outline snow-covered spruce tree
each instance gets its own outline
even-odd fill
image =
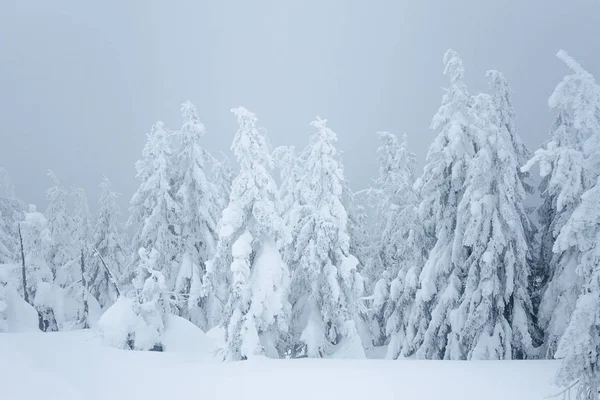
[[[141,326],[137,326],[135,333],[129,340],[131,349],[140,350],[163,351],[164,347],[163,343],[166,317],[172,308],[170,296],[167,293],[166,281],[163,273],[158,270],[161,257],[158,251],[154,248],[149,251],[143,247],[138,250],[139,261],[137,272],[134,284],[136,291],[133,304],[133,312],[140,317],[142,322]]]
[[[220,160],[211,155],[211,163],[210,176],[212,181],[216,186],[218,190],[218,208],[222,211],[228,204],[231,187],[234,176],[230,161],[224,153]]]
[[[288,297],[289,278],[287,267],[281,258],[280,249],[286,237],[283,222],[278,212],[279,202],[277,185],[269,172],[273,166],[270,147],[265,136],[256,128],[256,116],[241,106],[232,110],[238,119],[239,127],[231,147],[240,165],[240,171],[233,181],[229,204],[223,212],[220,223],[219,240],[223,247],[228,249],[231,255],[230,274],[231,292],[225,308],[222,324],[226,331],[225,360],[242,360],[257,355],[280,357],[286,349],[281,347],[288,329],[289,308]],[[213,267],[223,268],[230,257],[220,260],[223,254],[219,251],[207,271],[206,279],[217,291],[219,283],[212,280],[229,274],[224,271],[215,271]]]
[[[202,285],[199,291],[200,299],[196,300],[195,297],[199,294],[196,286],[192,286],[192,293],[190,301],[200,301],[207,319],[207,327],[212,328],[219,326],[223,319],[224,308],[230,293],[230,280],[229,267],[231,263],[231,243],[223,238],[218,238],[215,248],[214,256],[205,263],[205,274],[210,275],[202,278]],[[225,209],[229,203],[229,199],[233,178],[233,172],[228,158],[223,154],[220,160],[213,157],[211,171],[211,176],[218,189],[218,207],[221,211]],[[217,224],[217,234],[219,230],[220,218]]]
[[[450,314],[452,329],[447,350],[448,357],[452,359],[501,359],[524,358],[532,348],[532,340],[530,335],[532,307],[529,289],[529,280],[531,259],[528,240],[531,236],[530,223],[524,207],[525,191],[519,172],[519,160],[511,133],[502,119],[501,104],[486,94],[480,94],[475,97],[476,125],[479,130],[476,155],[468,167],[464,194],[459,204],[457,216],[456,236],[461,242],[455,242],[461,249],[455,262],[461,266],[465,274],[462,298],[459,307]],[[498,71],[491,71],[487,74],[493,82],[505,79]]]
[[[343,168],[335,148],[336,134],[326,126],[326,120],[318,119],[311,124],[316,130],[301,157],[304,168],[298,190],[301,198],[293,213],[297,214],[297,223],[291,228],[295,251],[291,262],[294,266],[292,303],[293,307],[292,332],[294,343],[294,356],[322,357],[333,354],[338,344],[343,347],[341,356],[364,357],[364,349],[357,329],[361,322],[357,303],[363,292],[364,285],[362,277],[357,270],[358,260],[350,252],[350,238],[348,234],[348,215],[343,203],[343,191],[345,187]]]
[[[53,274],[55,283],[64,288],[72,284],[75,278],[72,274],[71,267],[71,263],[75,259],[78,252],[74,245],[73,238],[73,221],[69,214],[67,205],[68,197],[68,191],[62,187],[53,171],[48,171],[48,175],[54,184],[46,193],[48,201],[48,206],[44,215],[47,220],[47,225],[51,239],[48,256],[49,265]]]
[[[407,148],[406,135],[400,143],[395,135],[382,131],[379,135],[382,144],[378,150],[378,158],[380,165],[379,175],[372,193],[378,200],[376,210],[376,228],[372,234],[378,234],[372,254],[375,263],[380,263],[383,269],[373,288],[373,301],[374,321],[378,326],[380,345],[389,341],[387,357],[395,359],[401,356],[402,348],[407,336],[414,336],[414,330],[409,322],[417,288],[419,275],[425,261],[427,238],[418,217],[418,195],[414,188],[416,156]]]
[[[219,326],[223,319],[223,315],[224,307],[227,302],[230,292],[229,267],[231,263],[231,254],[230,243],[222,238],[218,238],[215,248],[214,257],[206,262],[205,267],[205,273],[210,275],[209,279],[202,278],[202,285],[199,289],[194,285],[192,285],[190,301],[197,301],[201,302],[207,320],[206,324],[208,328],[213,328]],[[229,198],[233,177],[233,172],[229,160],[224,156],[219,160],[213,159],[212,163],[211,174],[213,182],[217,185],[218,191],[218,209],[224,210],[229,203]],[[217,233],[219,230],[219,222],[217,225]],[[198,301],[194,298],[199,296]]]
[[[452,50],[448,50],[444,56],[445,72],[450,78],[450,85],[443,97],[442,104],[431,125],[432,129],[439,132],[428,152],[423,175],[416,184],[422,195],[420,207],[420,217],[427,234],[433,237],[433,247],[429,248],[428,258],[419,277],[419,288],[416,294],[416,300],[411,312],[410,321],[415,334],[406,338],[405,355],[411,355],[416,352],[417,359],[438,359],[449,358],[450,354],[447,350],[448,338],[452,331],[450,312],[457,308],[462,296],[463,286],[461,265],[456,263],[464,257],[465,249],[460,246],[461,236],[456,234],[458,206],[463,196],[468,167],[476,152],[473,101],[464,82],[464,70],[461,58]]]
[[[574,72],[565,77],[552,94],[549,100],[549,106],[557,114],[551,129],[551,139],[543,148],[536,151],[534,157],[524,166],[524,170],[529,170],[535,163],[539,163],[543,179],[539,189],[543,200],[539,210],[541,226],[541,245],[539,263],[545,267],[547,272],[545,285],[538,318],[538,323],[545,333],[544,344],[542,351],[546,357],[553,357],[559,341],[563,334],[584,282],[582,277],[576,274],[579,252],[576,247],[557,247],[554,242],[580,201],[582,193],[594,183],[600,171],[597,167],[597,148],[594,144],[597,139],[596,133],[600,131],[600,89],[592,75],[584,69],[564,51],[560,51],[557,56]]]
[[[274,149],[273,154],[274,161],[280,175],[280,181],[279,190],[281,202],[281,213],[284,218],[286,226],[290,226],[292,222],[287,220],[291,217],[291,211],[299,200],[298,189],[299,176],[301,175],[301,168],[299,164],[299,160],[294,146],[281,146]]]
[[[139,253],[139,248],[156,249],[158,256],[155,266],[164,275],[166,288],[171,292],[174,288],[180,261],[180,238],[181,234],[180,209],[179,205],[175,199],[173,184],[174,177],[173,152],[171,137],[172,133],[166,131],[161,122],[157,122],[152,128],[143,152],[143,159],[136,163],[137,177],[141,184],[131,199],[129,224],[136,227],[132,245],[134,255],[131,264],[135,270],[140,262]]]
[[[565,251],[572,248],[577,255],[576,268],[577,273],[585,283],[578,298],[563,335],[558,344],[555,357],[563,360],[557,378],[557,385],[567,388],[575,386],[578,400],[597,400],[600,387],[600,253],[597,246],[600,241],[600,180],[599,178],[595,185],[581,196],[581,202],[563,227],[555,242],[555,251]],[[600,146],[596,145],[596,157],[600,158]],[[600,136],[600,130],[596,135]]]
[[[93,254],[89,261],[90,281],[89,285],[91,294],[97,299],[101,307],[105,308],[117,301],[118,286],[117,278],[123,274],[129,253],[123,225],[121,221],[121,212],[117,203],[117,199],[120,194],[114,191],[109,180],[105,177],[101,185],[101,194],[98,202],[99,208],[93,227],[92,236]],[[109,270],[102,264],[103,259]]]
[[[35,206],[30,206],[29,212],[25,212],[25,218],[21,225],[21,232],[23,239],[23,244],[25,255],[25,261],[27,281],[27,289],[28,297],[33,300],[33,305],[38,313],[39,317],[39,328],[43,331],[57,331],[58,327],[54,311],[56,303],[56,288],[54,287],[52,271],[48,264],[49,251],[51,243],[51,238],[46,218],[41,213],[37,212]]]
[[[14,187],[6,170],[0,167],[0,264],[8,264],[18,262],[20,263],[20,254],[18,250],[19,246],[18,229],[18,222],[23,219],[23,211],[24,207],[15,195]]]
[[[69,288],[68,292],[70,298],[74,300],[76,311],[74,317],[74,326],[85,329],[89,327],[89,310],[88,301],[90,276],[89,261],[91,238],[91,217],[86,195],[84,189],[80,188],[75,188],[72,193],[74,198],[74,208],[72,229],[73,251],[74,258],[70,263],[71,274],[74,278],[74,281]]]
[[[217,238],[217,223],[222,210],[221,206],[219,188],[211,179],[209,170],[212,157],[201,145],[205,130],[198,118],[196,108],[189,102],[182,104],[183,125],[180,131],[175,134],[177,155],[175,169],[178,174],[175,181],[175,198],[178,202],[182,228],[180,240],[180,251],[182,255],[182,260],[175,286],[175,291],[179,295],[178,310],[180,315],[190,320],[205,330],[209,329],[207,316],[201,304],[201,281],[205,271],[205,262],[214,255]]]

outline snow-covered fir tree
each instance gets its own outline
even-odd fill
[[[29,211],[25,213],[24,221],[21,224],[21,232],[23,239],[23,244],[25,255],[25,261],[27,281],[27,292],[39,316],[39,326],[41,331],[57,331],[58,327],[55,315],[57,289],[54,284],[52,271],[47,261],[49,257],[49,250],[52,242],[50,232],[48,228],[48,222],[43,214],[39,213],[34,206],[30,206]]]
[[[139,248],[155,249],[157,253],[156,269],[164,275],[166,286],[169,291],[173,291],[180,263],[180,240],[181,232],[180,207],[175,198],[173,183],[175,172],[173,168],[173,151],[171,137],[172,133],[165,129],[162,122],[157,122],[148,135],[148,139],[143,151],[143,159],[136,163],[137,177],[141,184],[131,199],[129,225],[136,228],[131,249],[135,252],[131,262],[133,272],[140,262],[139,253]]]
[[[204,127],[199,120],[196,109],[189,101],[182,105],[183,125],[180,131],[175,134],[177,157],[175,168],[178,173],[175,183],[176,188],[175,198],[178,203],[182,229],[181,233],[179,249],[182,255],[181,264],[175,286],[175,291],[180,297],[178,304],[179,314],[195,323],[203,329],[208,330],[208,318],[201,304],[202,277],[205,271],[205,262],[214,255],[217,238],[217,225],[222,209],[222,204],[218,186],[212,180],[210,174],[210,164],[212,157],[201,145],[205,131]]]
[[[291,217],[290,212],[299,200],[298,187],[299,177],[302,173],[298,157],[294,146],[280,146],[273,150],[273,158],[280,175],[280,182],[279,186],[281,213],[284,218],[286,226],[289,226],[291,222],[286,220]]]
[[[46,194],[48,201],[48,206],[44,214],[47,220],[47,225],[51,239],[48,256],[48,261],[54,277],[55,283],[64,288],[72,284],[75,278],[72,274],[72,263],[78,253],[73,241],[73,221],[68,209],[68,192],[60,183],[53,171],[48,171],[48,177],[53,181],[53,186],[47,190]]]
[[[286,237],[283,222],[278,212],[279,202],[277,186],[271,174],[273,163],[270,147],[266,137],[256,128],[256,116],[241,106],[232,110],[238,119],[239,127],[231,146],[240,166],[240,171],[233,181],[229,204],[222,214],[219,232],[219,243],[221,247],[207,269],[206,281],[210,289],[218,291],[220,283],[217,279],[230,275],[231,293],[225,306],[222,325],[226,330],[225,360],[241,360],[257,355],[280,357],[285,349],[281,347],[288,329],[289,305],[287,300],[289,281],[288,270],[280,254],[280,249]]]
[[[555,251],[564,251],[571,249],[577,254],[576,265],[576,273],[584,282],[567,326],[557,346],[555,357],[563,360],[557,379],[557,384],[566,388],[575,387],[577,399],[586,400],[597,400],[600,387],[600,253],[597,248],[600,238],[600,178],[595,185],[581,196],[581,202],[563,227],[556,240],[554,247]],[[597,155],[600,159],[600,146],[596,146]]]
[[[397,248],[402,245],[405,239],[400,231],[403,227],[395,224],[401,222],[396,218],[404,211],[404,207],[415,202],[413,187],[415,177],[414,168],[415,156],[407,150],[405,137],[402,143],[398,141],[396,135],[386,132],[377,132],[381,144],[377,151],[377,157],[379,165],[379,171],[373,187],[369,191],[368,196],[370,203],[374,205],[372,226],[370,230],[370,246],[368,260],[363,271],[369,293],[373,294],[373,302],[371,316],[371,331],[376,345],[383,345],[386,341],[386,323],[391,311],[389,300],[391,281],[398,275],[398,257]]]
[[[149,251],[143,247],[138,250],[139,261],[136,277],[134,281],[134,285],[136,292],[133,305],[133,310],[140,319],[141,317],[142,327],[138,326],[135,332],[135,336],[130,338],[132,349],[143,350],[162,351],[164,348],[163,342],[166,319],[172,308],[171,299],[167,293],[168,289],[164,275],[159,269],[159,264],[161,257],[160,253],[154,248]]]
[[[212,275],[207,279],[202,278],[202,285],[199,292],[195,286],[192,286],[190,302],[200,301],[206,317],[206,325],[211,328],[216,327],[222,322],[224,307],[227,301],[229,294],[229,266],[231,263],[231,256],[230,243],[222,238],[218,238],[214,252],[214,257],[206,262],[205,267],[205,273]],[[213,182],[217,185],[218,193],[218,210],[224,210],[229,203],[230,192],[233,179],[233,172],[229,160],[224,154],[220,160],[213,159],[212,163],[211,174]],[[218,234],[220,221],[217,225],[217,232]],[[196,299],[199,294],[200,299]]]
[[[600,89],[592,75],[584,69],[564,51],[560,51],[557,56],[572,70],[572,74],[566,76],[557,86],[550,98],[548,103],[551,109],[555,110],[556,117],[551,129],[551,139],[544,147],[536,151],[534,157],[524,166],[524,170],[529,170],[535,163],[539,163],[542,182],[539,188],[543,202],[539,209],[541,240],[539,263],[546,268],[545,285],[539,312],[538,323],[545,333],[544,344],[542,351],[546,357],[552,357],[564,332],[580,292],[584,280],[576,271],[578,264],[579,251],[574,247],[559,247],[555,245],[556,239],[580,202],[581,196],[595,181],[599,174],[596,142],[600,126]]]
[[[321,357],[332,354],[336,349],[336,345],[340,345],[345,356],[364,357],[364,351],[358,331],[361,322],[357,305],[359,298],[363,295],[364,281],[357,270],[358,260],[350,252],[350,238],[348,234],[348,215],[343,203],[343,191],[345,187],[343,168],[335,147],[336,135],[326,124],[326,120],[318,119],[311,124],[316,130],[301,157],[304,167],[298,190],[301,198],[294,211],[297,215],[292,234],[295,251],[291,260],[294,273],[292,280],[293,291],[292,300],[293,311],[292,328],[295,356]]]
[[[418,196],[414,188],[416,157],[407,146],[405,134],[401,143],[393,133],[379,132],[381,144],[377,152],[379,164],[379,174],[371,194],[376,205],[375,216],[374,243],[371,255],[372,259],[373,289],[373,331],[378,344],[389,342],[387,358],[398,358],[410,328],[409,319],[417,288],[419,273],[424,263],[425,235],[418,219]]]
[[[20,201],[16,198],[13,184],[6,170],[0,167],[0,264],[8,264],[20,261],[18,230],[18,222],[23,219],[23,206]]]
[[[67,291],[69,298],[74,304],[76,310],[74,314],[74,325],[81,328],[89,328],[89,311],[88,300],[90,275],[89,264],[90,245],[91,241],[91,228],[90,223],[91,217],[86,195],[84,189],[80,188],[73,189],[74,204],[75,204],[72,221],[72,240],[73,258],[69,264],[70,273],[73,277],[73,281]]]
[[[115,302],[119,293],[118,282],[118,277],[124,274],[129,251],[123,225],[121,221],[121,212],[117,200],[120,194],[113,190],[111,182],[105,177],[100,186],[101,192],[98,202],[99,208],[93,225],[92,238],[93,252],[90,261],[90,292],[98,301],[101,307],[105,308]]]
[[[441,359],[450,357],[447,347],[452,327],[450,314],[458,305],[461,299],[463,285],[460,266],[456,262],[463,257],[460,253],[465,251],[460,245],[461,237],[455,234],[458,206],[463,196],[468,167],[475,154],[476,131],[474,121],[473,101],[464,82],[464,67],[461,59],[455,51],[449,49],[444,56],[445,73],[450,79],[450,86],[444,95],[441,106],[430,127],[439,133],[429,149],[423,175],[417,182],[417,186],[421,193],[420,216],[426,233],[434,238],[433,245],[429,250],[427,260],[420,275],[415,304],[410,318],[415,332],[403,346],[406,350],[406,355],[416,354],[419,359]]]
[[[513,138],[517,131],[510,132],[507,127],[512,125],[503,120],[510,114],[501,109],[508,103],[498,101],[506,97],[480,94],[475,97],[474,106],[478,131],[477,154],[469,164],[465,184],[465,191],[458,207],[455,246],[462,249],[455,253],[455,263],[461,267],[465,274],[462,297],[458,308],[450,313],[452,330],[446,354],[452,359],[500,359],[523,358],[533,347],[530,333],[532,309],[529,287],[530,266],[531,260],[528,239],[532,238],[530,224],[524,205],[526,194],[519,171],[520,165]],[[495,89],[505,80],[502,74],[491,70],[488,74]]]

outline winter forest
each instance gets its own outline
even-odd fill
[[[129,210],[119,210],[118,193],[107,177],[102,182],[97,212],[91,214],[84,189],[63,187],[57,175],[49,170],[48,208],[42,211],[17,197],[7,171],[0,172],[0,333],[20,332],[27,323],[44,336],[92,329],[106,346],[126,351],[168,352],[167,335],[171,324],[187,322],[219,342],[214,355],[220,361],[315,358],[340,359],[383,358],[395,360],[561,360],[553,379],[560,396],[572,393],[580,399],[597,399],[600,382],[600,197],[600,86],[586,69],[564,51],[558,52],[556,62],[564,64],[565,75],[547,101],[554,118],[545,143],[538,149],[527,149],[521,140],[508,81],[500,71],[487,71],[488,88],[485,93],[471,92],[463,80],[469,70],[455,50],[447,50],[440,65],[448,81],[430,126],[437,136],[429,148],[424,169],[418,172],[410,133],[372,132],[380,145],[375,155],[380,170],[370,186],[357,192],[350,190],[336,136],[326,119],[318,117],[307,125],[306,148],[272,147],[258,116],[241,106],[230,110],[240,126],[232,135],[231,154],[211,155],[202,143],[211,132],[202,124],[202,112],[188,101],[181,106],[181,127],[168,127],[157,121],[151,128],[134,171],[140,185],[131,198]]]

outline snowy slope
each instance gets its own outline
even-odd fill
[[[551,361],[465,362],[355,360],[277,360],[263,359],[232,363],[223,363],[215,360],[208,347],[206,352],[162,353],[124,351],[103,346],[96,331],[91,330],[75,332],[0,334],[0,384],[3,398],[14,400],[28,399],[84,399],[88,400],[153,399],[268,399],[328,399],[392,399],[425,400],[431,399],[490,400],[536,400],[555,393],[556,389],[549,384],[559,364]],[[180,337],[182,347],[187,338]]]

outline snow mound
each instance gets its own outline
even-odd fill
[[[39,331],[39,323],[37,311],[20,296],[15,288],[9,284],[11,281],[10,276],[13,271],[12,265],[0,265],[0,284],[4,284],[5,297],[1,311],[5,318],[5,331],[10,333]]]
[[[25,302],[17,292],[10,287],[7,294],[8,306],[6,310],[8,328],[7,332],[30,332],[39,331],[39,323],[37,311],[32,306]]]
[[[138,317],[133,310],[133,300],[123,297],[119,297],[116,302],[103,313],[98,323],[98,329],[104,343],[109,346],[124,349],[129,349],[128,340],[129,334],[136,331],[136,324],[138,321]]]
[[[114,305],[108,308],[100,318],[98,325],[98,330],[105,345],[121,349],[130,349],[132,337],[135,337],[135,350],[148,350],[155,344],[148,340],[153,335],[146,332],[149,328],[141,316],[135,313],[133,307],[133,299],[120,297]],[[199,328],[190,322],[180,317],[173,315],[167,315],[165,329],[162,340],[163,351],[167,352],[190,353],[204,353],[211,354],[215,352],[217,348],[215,341],[210,338]]]
[[[97,328],[100,319],[102,315],[102,309],[99,303],[95,297],[88,292],[88,322],[91,328]]]
[[[166,322],[163,343],[164,347],[164,351],[168,352],[185,353],[204,353],[211,354],[217,350],[216,342],[194,324],[184,318],[174,315],[169,315]]]

